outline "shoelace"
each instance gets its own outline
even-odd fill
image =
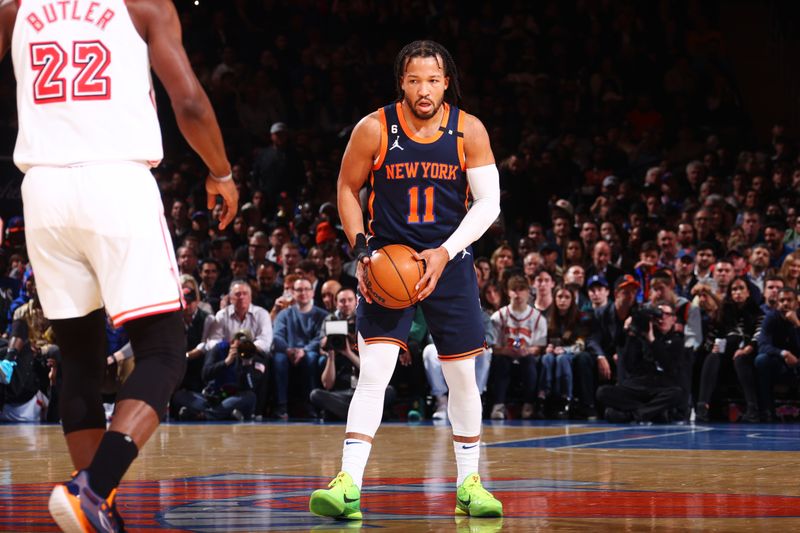
[[[344,473],[340,473],[329,483],[328,488],[333,488],[335,485],[344,483]]]

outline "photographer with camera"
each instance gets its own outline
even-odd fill
[[[355,325],[356,295],[352,288],[344,287],[338,290],[335,298],[336,310],[325,319],[322,326],[322,336],[320,352],[327,357],[321,375],[321,388],[316,388],[310,392],[310,401],[314,409],[332,415],[337,419],[346,420],[349,407],[357,383],[360,364],[357,343],[357,333]],[[385,408],[390,407],[395,397],[395,389],[391,385],[386,388],[384,404]]]
[[[233,419],[241,421],[252,416],[256,403],[256,393],[263,379],[266,369],[265,361],[256,346],[253,334],[248,329],[242,329],[235,334],[229,344],[225,358],[221,360],[216,360],[215,354],[220,352],[216,350],[207,353],[202,375],[206,385],[201,394],[184,388],[175,393],[173,400],[179,407],[179,420],[226,420]]]
[[[670,411],[686,406],[687,396],[681,385],[681,371],[684,355],[684,335],[675,330],[676,318],[675,308],[671,303],[661,300],[652,305],[637,307],[624,322],[625,340],[619,356],[626,372],[618,385],[604,385],[597,390],[597,399],[606,406],[605,417],[607,421],[617,423],[633,421],[647,423],[660,418],[669,420]]]

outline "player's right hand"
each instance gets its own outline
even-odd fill
[[[356,270],[356,274],[358,281],[358,288],[361,295],[367,303],[372,304],[372,299],[366,285],[366,269],[370,261],[369,256],[365,256],[357,263]]]
[[[239,193],[235,183],[232,179],[225,181],[217,181],[210,174],[206,180],[205,185],[207,196],[207,207],[210,211],[214,209],[218,195],[222,198],[222,205],[223,207],[220,219],[219,229],[225,229],[233,220],[238,210]]]

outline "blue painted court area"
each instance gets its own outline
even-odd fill
[[[488,447],[557,448],[649,449],[678,450],[725,450],[748,451],[778,451],[787,452],[800,451],[800,425],[709,425],[630,426],[610,425],[586,426],[576,426],[590,431],[577,434],[522,439],[489,444]],[[569,427],[565,427],[565,431],[569,431]]]

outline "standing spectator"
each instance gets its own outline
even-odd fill
[[[758,353],[755,362],[758,385],[758,403],[762,421],[771,421],[774,417],[774,406],[773,387],[780,380],[797,373],[798,357],[800,357],[800,321],[798,317],[798,296],[797,291],[788,287],[783,287],[778,294],[778,308],[766,314],[758,340]]]
[[[288,126],[282,122],[275,122],[270,129],[271,145],[261,151],[255,158],[252,171],[254,182],[257,188],[264,192],[264,197],[269,207],[274,208],[276,204],[275,200],[283,190],[288,192],[290,197],[294,197],[299,186],[304,182],[304,176],[302,162],[300,156],[290,142]]]
[[[506,398],[512,375],[512,369],[517,369],[521,375],[523,386],[523,405],[521,415],[522,419],[531,419],[534,413],[534,402],[537,395],[539,356],[543,352],[547,339],[547,321],[543,313],[528,305],[529,288],[524,278],[520,276],[513,276],[508,283],[508,293],[511,303],[497,311],[490,318],[495,331],[495,344],[493,348],[490,376],[493,386],[494,403],[491,412],[491,419],[506,419]]]
[[[276,395],[275,417],[284,420],[288,419],[288,401],[290,369],[295,369],[290,373],[295,374],[295,390],[299,391],[301,398],[308,399],[311,390],[316,388],[320,373],[319,360],[320,335],[322,322],[328,314],[324,310],[314,306],[312,284],[308,279],[300,278],[295,280],[292,287],[295,303],[278,314],[275,324],[273,347],[274,378]]]

